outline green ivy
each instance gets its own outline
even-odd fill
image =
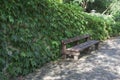
[[[8,78],[7,78],[5,73],[1,72],[0,73],[0,80],[8,80]]]

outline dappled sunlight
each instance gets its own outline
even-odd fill
[[[100,45],[100,49],[106,49],[104,50],[111,49],[120,49],[120,37],[117,38],[113,39],[115,38],[111,39],[109,39],[105,41],[103,41],[105,42]]]
[[[53,62],[49,63],[44,66],[39,70],[37,70],[37,72],[31,75],[28,75],[25,80],[119,80],[120,78],[120,46],[120,38],[116,39],[107,40],[100,44],[100,46],[99,50],[95,51],[92,51],[91,54],[86,55],[82,56],[79,60],[75,61],[70,59],[68,60],[62,60],[62,59],[55,62]]]

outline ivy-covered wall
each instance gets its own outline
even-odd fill
[[[104,19],[96,16],[92,16],[84,13],[80,7],[74,5],[66,4],[62,4],[46,1],[48,0],[28,0],[30,1],[25,0],[21,0],[11,1],[1,0],[0,3],[0,54],[0,71],[2,72],[6,72],[12,76],[25,75],[37,68],[48,62],[52,60],[54,60],[61,56],[60,52],[61,46],[61,40],[65,39],[66,38],[73,37],[79,35],[88,33],[92,35],[92,38],[102,40],[108,38],[111,34],[112,33],[111,28],[111,24],[110,24]]]

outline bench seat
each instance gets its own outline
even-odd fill
[[[74,46],[70,48],[67,48],[66,51],[77,52],[83,51],[85,49],[89,47],[98,43],[100,41],[94,40],[89,40],[89,41],[82,43],[78,45]]]

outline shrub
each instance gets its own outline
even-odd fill
[[[112,26],[113,33],[112,34],[113,36],[117,36],[120,35],[120,22],[115,22],[117,23]]]
[[[24,75],[32,71],[36,68],[41,66],[47,62],[57,59],[60,55],[60,41],[65,38],[70,37],[84,33],[84,16],[81,15],[81,8],[67,4],[66,5],[62,4],[58,4],[47,1],[41,0],[40,1],[36,0],[32,1],[33,0],[27,1],[7,1],[1,0],[0,3],[2,3],[1,7],[0,20],[0,26],[1,24],[0,31],[0,66],[1,64],[0,69],[2,72],[4,68],[7,72],[11,75],[16,76],[20,75]]]
[[[114,18],[116,22],[120,22],[120,11],[118,12],[115,14],[114,13]]]
[[[96,14],[84,14],[85,18],[85,22],[86,20],[87,22],[86,28],[88,33],[91,34],[94,39],[104,40],[110,37],[112,33],[112,26],[114,23],[114,19],[113,21],[112,17],[106,15],[102,15],[98,13],[94,13]]]

